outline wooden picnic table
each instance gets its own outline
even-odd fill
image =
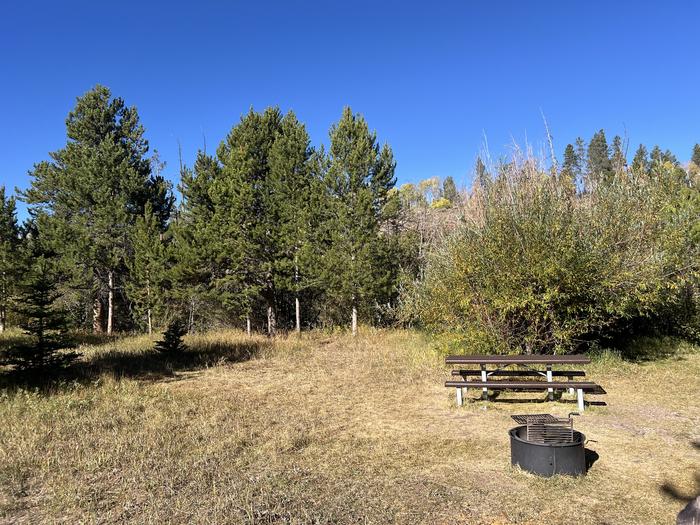
[[[486,383],[491,375],[504,376],[509,375],[506,367],[517,366],[526,369],[530,375],[545,377],[547,382],[552,383],[554,372],[553,367],[557,365],[575,365],[588,364],[592,361],[587,356],[581,355],[452,355],[446,357],[445,362],[449,365],[478,365],[480,370],[481,382]],[[488,399],[488,387],[482,386],[482,399]],[[553,401],[554,388],[548,388],[548,398]],[[457,390],[458,404],[461,404],[461,389]],[[586,375],[581,371],[572,371],[572,375]],[[475,371],[462,371],[467,375],[476,375]],[[532,367],[535,365],[544,365],[544,370]],[[558,371],[555,375],[566,375],[566,371]],[[570,392],[575,391],[571,387]]]
[[[445,358],[446,364],[483,364],[522,365],[543,364],[547,365],[562,364],[588,364],[592,361],[587,356],[581,355],[452,355]]]

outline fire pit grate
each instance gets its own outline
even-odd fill
[[[562,418],[556,417],[550,414],[524,414],[511,416],[518,424],[526,426],[526,434],[525,439],[530,442],[548,444],[559,444],[572,443],[574,439],[573,420],[572,415],[579,415],[571,412],[567,418]]]

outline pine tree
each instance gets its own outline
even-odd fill
[[[692,154],[691,157],[691,162],[693,162],[696,166],[700,167],[700,144],[696,143],[693,148]]]
[[[632,164],[632,171],[637,174],[648,174],[650,169],[650,164],[648,158],[648,153],[646,147],[642,144],[640,144],[634,156]]]
[[[147,201],[143,216],[137,218],[132,234],[131,244],[133,249],[133,255],[127,259],[130,276],[126,286],[127,294],[132,303],[136,318],[141,324],[145,321],[148,334],[152,334],[154,317],[162,314],[164,306],[167,275],[167,250],[164,240],[164,232],[157,216],[153,212],[151,203]]]
[[[617,135],[613,138],[612,147],[611,164],[612,170],[616,173],[622,172],[627,166],[627,161],[625,153],[623,150],[623,145],[621,137]]]
[[[293,295],[295,306],[295,328],[298,334],[301,330],[301,311],[300,296],[303,291],[313,284],[315,277],[312,272],[314,255],[312,239],[315,220],[313,208],[317,204],[317,195],[320,187],[313,178],[310,162],[312,154],[309,137],[304,127],[291,111],[283,117],[278,136],[271,147],[269,161],[270,169],[265,184],[265,206],[268,214],[272,213],[274,217],[269,217],[271,244],[277,248],[273,256],[273,273],[275,277],[275,288],[278,294],[288,293]]]
[[[394,174],[395,166],[391,149],[386,145],[379,147],[375,133],[370,132],[367,123],[361,115],[354,115],[350,108],[346,107],[339,122],[332,127],[330,133],[330,162],[325,182],[331,218],[326,225],[329,241],[328,249],[324,254],[324,280],[329,297],[342,309],[350,310],[353,336],[357,331],[358,309],[370,310],[370,305],[387,292],[392,280],[391,274],[384,273],[379,263],[386,252],[386,239],[380,234],[382,225],[389,218],[383,214],[395,182]]]
[[[280,131],[282,116],[278,108],[269,108],[262,113],[257,113],[251,109],[232,130],[218,148],[217,155],[222,167],[222,176],[213,187],[211,193],[215,211],[211,222],[218,230],[223,240],[219,254],[226,275],[217,279],[215,283],[227,304],[244,308],[245,316],[250,317],[253,299],[260,295],[266,304],[268,335],[274,335],[276,328],[276,317],[277,296],[274,255],[280,250],[276,240],[278,222],[275,201],[267,198],[266,191],[270,168],[269,161],[270,151]]]
[[[16,343],[5,352],[1,360],[3,364],[11,366],[18,370],[50,369],[65,366],[77,358],[79,353],[62,351],[75,346],[66,336],[68,324],[65,312],[58,308],[55,303],[60,294],[56,291],[55,278],[50,255],[36,251],[27,257],[28,266],[21,284],[17,310],[24,320],[20,325],[30,340],[24,342]]]
[[[562,165],[561,174],[572,181],[575,181],[576,179],[578,168],[578,160],[573,144],[568,144],[565,149],[564,154]]]
[[[443,182],[442,197],[450,201],[451,204],[460,204],[460,197],[455,184],[454,179],[449,175]]]
[[[0,333],[4,331],[7,325],[7,314],[16,292],[16,283],[21,271],[21,264],[17,255],[20,247],[20,232],[17,220],[15,200],[13,197],[6,197],[4,186],[0,186]]]
[[[609,148],[606,139],[604,130],[601,130],[594,134],[588,146],[587,158],[588,178],[589,183],[594,183],[598,181],[607,181],[613,174]]]
[[[23,194],[33,213],[46,212],[47,218],[42,236],[53,237],[64,267],[75,269],[74,287],[92,289],[93,329],[100,332],[103,327],[103,301],[106,295],[107,310],[106,331],[111,334],[114,324],[114,293],[125,281],[126,258],[129,252],[130,231],[138,217],[142,214],[147,201],[163,223],[169,214],[172,201],[167,184],[161,176],[152,177],[150,161],[147,157],[148,145],[135,108],[126,106],[122,98],[113,98],[106,87],[98,86],[78,99],[66,122],[68,144],[62,149],[50,154],[52,160],[35,165],[30,189]]]
[[[214,279],[224,275],[220,263],[221,255],[223,251],[221,233],[213,223],[214,211],[214,204],[210,195],[214,184],[221,176],[221,168],[217,160],[199,150],[193,169],[181,167],[181,181],[179,187],[182,197],[181,205],[169,229],[171,238],[170,253],[174,261],[168,273],[168,279],[172,286],[168,293],[169,299],[188,312],[187,321],[188,332],[194,330],[199,318],[198,313],[202,305],[207,303],[211,294]]]
[[[700,144],[695,144],[692,153],[688,170],[691,176],[696,176],[700,171]]]
[[[163,335],[163,339],[159,341],[155,344],[155,349],[163,354],[172,355],[176,355],[181,354],[186,351],[187,347],[183,340],[184,335],[188,334],[184,323],[178,319],[176,319],[171,321]]]
[[[487,185],[490,180],[490,176],[485,165],[481,159],[481,157],[477,157],[477,160],[475,166],[475,180],[478,181],[478,184],[483,187]]]

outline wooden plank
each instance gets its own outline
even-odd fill
[[[591,362],[587,356],[581,355],[562,355],[558,356],[552,355],[505,355],[501,356],[495,355],[452,355],[445,358],[446,364],[498,364],[502,365],[515,364],[587,364]]]
[[[445,387],[471,388],[506,389],[511,389],[515,390],[522,389],[545,390],[552,388],[556,390],[566,390],[570,388],[581,389],[589,392],[606,393],[601,387],[593,382],[575,381],[559,382],[531,381],[521,381],[496,380],[492,381],[445,381]]]
[[[546,372],[541,372],[530,370],[511,370],[497,370],[488,372],[488,376],[525,377],[533,376],[537,377]],[[555,377],[583,377],[586,375],[584,370],[553,370],[551,374]],[[469,369],[465,370],[455,369],[451,371],[451,375],[456,376],[480,376],[482,371],[475,369]]]

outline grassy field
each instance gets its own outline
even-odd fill
[[[87,342],[80,350],[85,354],[75,376],[49,388],[19,388],[6,384],[0,392],[0,517],[2,523],[408,523],[541,524],[545,523],[648,524],[674,523],[675,515],[700,488],[700,399],[699,392],[700,352],[690,346],[667,342],[658,347],[669,355],[654,361],[629,362],[605,353],[586,368],[590,378],[604,385],[609,395],[595,398],[608,404],[590,407],[575,423],[593,441],[586,446],[599,455],[586,477],[542,479],[510,467],[507,430],[513,426],[509,414],[544,411],[564,415],[576,408],[574,403],[521,403],[541,394],[504,394],[498,398],[512,402],[471,402],[456,408],[453,393],[441,385],[448,375],[441,356],[427,338],[410,331],[365,331],[355,340],[344,335],[310,334],[271,341],[232,331],[189,337],[190,353],[170,363],[151,351],[152,342],[146,336]]]

